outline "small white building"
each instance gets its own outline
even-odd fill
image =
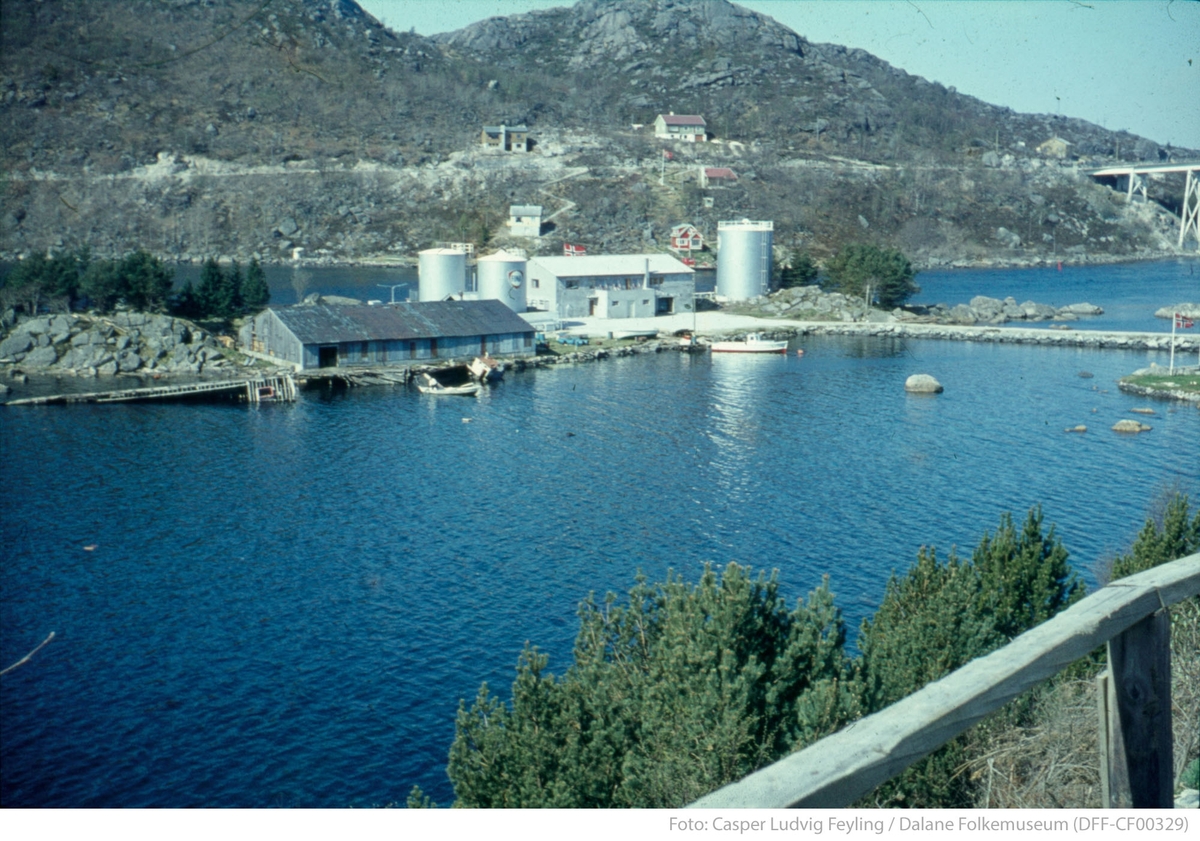
[[[672,139],[688,142],[705,142],[707,138],[706,124],[704,118],[698,115],[675,115],[673,112],[667,115],[658,115],[655,121],[655,138]]]
[[[630,254],[565,257],[533,257],[528,262],[528,305],[554,313],[560,318],[591,316],[606,318],[648,317],[689,311],[694,304],[695,287],[694,270],[670,255],[660,254]]]
[[[541,230],[543,207],[538,205],[511,205],[510,210],[510,216],[507,223],[512,236],[527,237],[540,237]]]

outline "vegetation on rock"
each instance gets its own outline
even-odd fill
[[[892,309],[899,306],[920,290],[914,279],[917,273],[906,256],[897,249],[883,248],[867,243],[852,243],[845,246],[826,264],[823,288],[868,300],[885,309]]]

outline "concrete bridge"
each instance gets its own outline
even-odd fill
[[[1140,192],[1144,201],[1147,199],[1147,183],[1143,176],[1151,174],[1186,173],[1186,181],[1180,216],[1180,226],[1178,246],[1182,246],[1189,233],[1194,234],[1200,243],[1200,161],[1161,164],[1118,164],[1093,170],[1089,174],[1094,177],[1127,178],[1127,197],[1131,200],[1135,192]]]

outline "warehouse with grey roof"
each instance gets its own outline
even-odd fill
[[[372,367],[413,362],[475,357],[486,353],[494,357],[532,356],[535,352],[533,327],[499,300],[409,302],[378,306],[343,306],[319,304],[269,308],[245,324],[238,337],[243,347],[251,353],[303,370],[319,368]]]

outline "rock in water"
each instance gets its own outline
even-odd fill
[[[1112,428],[1113,431],[1124,433],[1137,433],[1151,430],[1152,427],[1134,420],[1126,419],[1117,422]]]
[[[1081,424],[1073,427],[1067,428],[1063,431],[1070,433],[1087,433],[1087,426]]]
[[[911,393],[932,394],[944,392],[943,386],[932,376],[925,374],[916,374],[907,378],[905,385],[905,390]]]

